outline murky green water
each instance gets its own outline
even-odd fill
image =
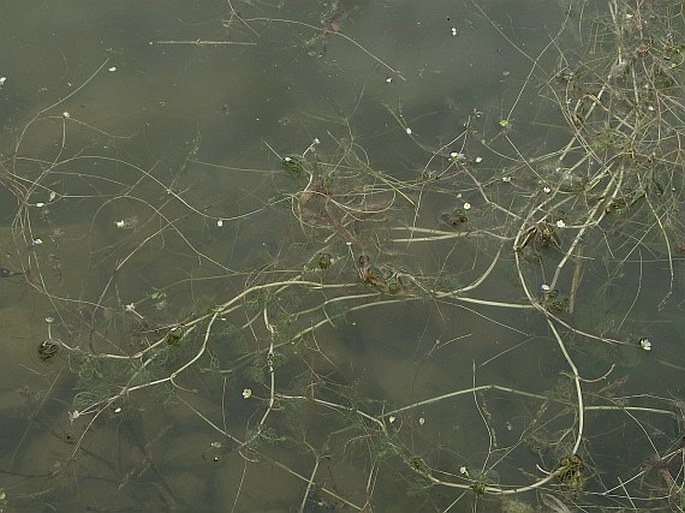
[[[685,507],[683,496],[683,290],[682,141],[683,18],[674,2],[640,8],[620,2],[562,2],[334,1],[262,2],[208,0],[204,2],[7,2],[0,24],[0,123],[0,349],[0,511],[191,511],[278,512],[559,511]]]

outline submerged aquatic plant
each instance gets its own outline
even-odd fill
[[[683,373],[676,359],[661,358],[665,337],[650,332],[669,315],[678,316],[677,250],[685,233],[682,216],[683,186],[683,17],[679,5],[609,1],[604,17],[587,15],[585,2],[572,2],[559,19],[559,31],[533,56],[476,2],[469,8],[474,18],[530,64],[505,112],[470,111],[460,118],[460,131],[435,134],[410,103],[385,107],[384,129],[365,134],[354,117],[376,97],[361,93],[346,116],[304,116],[323,134],[302,144],[264,134],[265,152],[232,167],[201,161],[199,136],[173,166],[124,159],[114,137],[72,114],[55,116],[50,107],[22,128],[11,157],[2,161],[0,182],[18,201],[11,235],[18,258],[0,276],[21,279],[54,314],[56,339],[50,325],[37,351],[51,369],[64,365],[53,383],[65,381],[70,403],[59,413],[73,431],[62,452],[100,480],[123,489],[137,476],[152,480],[174,506],[184,503],[176,484],[206,485],[190,478],[192,464],[211,463],[223,490],[231,483],[235,511],[253,498],[265,510],[259,491],[268,481],[288,508],[362,511],[487,510],[496,502],[508,513],[532,511],[537,503],[552,511],[683,507],[682,406],[663,388],[636,393],[640,365]],[[263,35],[283,29],[309,53],[321,58],[332,41],[348,44],[390,75],[382,84],[404,77],[350,35],[357,19],[341,20],[338,2],[324,2],[312,11],[323,23],[239,14],[230,4],[224,28]],[[57,125],[56,155],[25,157],[41,122]],[[67,223],[73,204],[89,210],[88,223]],[[400,151],[378,158],[379,147],[399,137]],[[607,454],[621,450],[622,439],[634,442],[618,463]],[[238,170],[245,182],[222,182],[225,172]],[[119,449],[117,464],[108,465],[113,447]],[[294,139],[305,137],[288,123]],[[81,87],[107,68],[107,61]]]

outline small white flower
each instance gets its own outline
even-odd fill
[[[46,323],[51,324],[54,322],[54,318],[50,316],[46,317],[44,318],[46,319],[44,319]]]
[[[474,163],[480,163],[484,160],[483,159],[481,156],[477,156],[479,157],[476,157],[474,161],[476,162]]]
[[[116,221],[114,223],[115,226],[120,229],[133,229],[137,227],[138,223],[137,217],[134,216]]]
[[[646,108],[651,112],[655,111],[655,107],[652,105],[650,105]]]
[[[469,202],[465,202],[463,206],[464,211],[465,210],[467,210],[471,209],[471,204]]]
[[[394,415],[390,415],[392,416],[389,416],[388,420],[390,424],[394,423],[396,421],[396,417]]]
[[[38,202],[34,205],[38,208],[41,208],[45,206],[45,203],[43,202]]]
[[[252,398],[252,390],[249,388],[244,388],[241,394],[244,399],[249,399],[251,396]]]
[[[54,191],[51,191],[49,195],[49,202],[50,202],[54,201],[57,195],[58,194]]]
[[[216,222],[217,227],[221,228],[221,226],[222,228],[224,223],[223,219],[218,219]]]
[[[43,240],[39,238],[32,239],[33,245],[41,245],[43,244]]]
[[[288,156],[286,156],[283,160],[286,162],[291,162],[293,160],[292,157]]]
[[[411,128],[407,127],[405,130],[405,132],[408,134],[406,135],[411,135],[412,133],[412,132]]]
[[[544,283],[542,284],[541,285],[541,289],[546,292],[550,291],[551,289],[551,288],[548,284]]]
[[[503,178],[502,176],[502,181],[506,183],[510,183],[512,180],[511,176],[504,176]]]
[[[6,81],[7,79],[7,77],[3,76],[1,77],[0,78],[0,87],[2,87]]]
[[[112,411],[116,414],[117,414],[121,413],[122,409],[121,407],[117,407]]]
[[[81,414],[78,410],[76,410],[68,412],[68,415],[70,422],[71,423],[75,422],[73,421],[79,418]]]
[[[385,82],[389,84],[391,83],[393,79],[392,76],[390,76],[386,78]]]
[[[111,72],[115,72],[117,68],[115,67],[117,66],[112,66],[108,68],[108,71]]]
[[[423,426],[424,425],[426,421],[424,417],[420,417],[418,420],[418,424],[421,426]]]
[[[451,33],[454,37],[455,36],[458,34],[457,28],[453,26],[452,28],[451,26]]]
[[[314,144],[317,145],[321,143],[320,139],[317,137],[315,137],[313,141]]]
[[[652,345],[651,341],[647,338],[643,338],[639,340],[639,343],[642,349],[646,351],[651,351],[652,347]]]
[[[468,476],[469,474],[468,468],[464,465],[459,468],[460,475]]]
[[[135,303],[131,302],[131,303],[125,305],[125,311],[128,312],[134,312],[136,307],[135,308]]]
[[[555,222],[557,223],[555,223],[558,228],[562,228],[566,227],[566,223],[565,222],[563,219],[560,219]]]
[[[69,119],[70,117],[70,113],[68,111],[64,111],[63,114],[62,114],[65,119]]]
[[[547,194],[551,193],[551,188],[547,186],[545,186],[543,187],[543,191],[546,195]]]

